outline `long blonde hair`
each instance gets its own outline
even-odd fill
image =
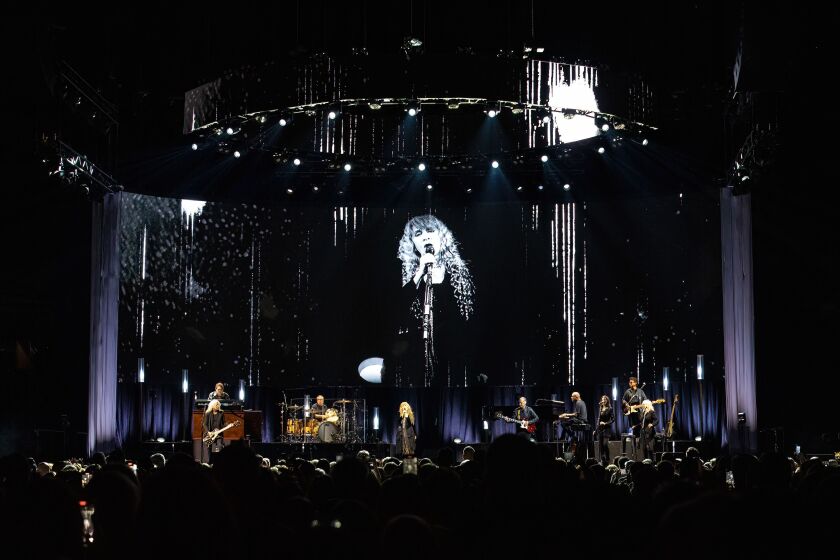
[[[467,264],[460,256],[458,245],[450,229],[439,219],[433,215],[429,214],[413,217],[407,222],[398,246],[398,257],[402,264],[402,285],[405,286],[413,277],[419,265],[421,256],[414,247],[413,236],[415,229],[421,229],[432,228],[439,233],[441,240],[441,246],[439,259],[448,274],[460,312],[464,319],[469,319],[473,313],[475,287]]]
[[[399,407],[399,414],[402,418],[403,409],[407,410],[407,415],[412,425],[416,423],[415,422],[413,411],[410,405],[406,402],[402,402]]]
[[[214,409],[216,405],[221,405],[221,402],[217,399],[213,399],[208,403],[207,408],[205,412],[205,415],[211,413]]]

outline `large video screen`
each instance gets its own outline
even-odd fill
[[[405,387],[606,383],[635,373],[652,380],[667,366],[675,375],[692,370],[697,354],[703,354],[709,375],[722,366],[719,209],[716,197],[703,193],[559,203],[504,203],[448,208],[310,207],[180,200],[124,193],[121,199],[119,374],[123,380],[135,379],[138,358],[143,358],[147,381],[179,383],[185,368],[193,384],[223,382],[282,387],[364,384],[374,382]],[[371,366],[360,374],[360,363]]]

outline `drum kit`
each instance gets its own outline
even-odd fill
[[[361,443],[363,439],[359,432],[363,427],[364,420],[358,421],[359,412],[364,413],[364,401],[358,401],[346,399],[335,400],[332,406],[326,409],[323,414],[314,415],[302,404],[294,404],[278,403],[285,416],[283,440],[292,443]]]

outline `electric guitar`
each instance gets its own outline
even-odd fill
[[[496,419],[499,419],[509,423],[517,423],[524,430],[531,434],[536,433],[536,423],[531,423],[527,420],[518,420],[505,416],[500,413],[496,413]]]
[[[211,431],[205,434],[203,438],[204,443],[209,445],[216,441],[221,434],[225,431],[233,427],[240,425],[241,421],[237,420],[233,422],[228,424],[224,427],[216,430]]]
[[[632,405],[629,405],[625,407],[624,415],[627,416],[638,411],[643,405],[641,404],[636,404]],[[661,398],[650,402],[653,404],[662,404],[666,400]]]
[[[676,406],[679,401],[679,395],[675,395],[674,400],[672,405],[672,409],[670,419],[667,423],[665,433],[665,437],[669,439],[673,437],[674,433],[674,418],[675,410]]]

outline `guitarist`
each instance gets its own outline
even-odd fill
[[[647,399],[647,397],[642,389],[638,387],[637,377],[629,377],[629,387],[625,392],[622,398],[622,402],[625,413],[631,405],[641,405],[643,401]],[[628,414],[628,420],[635,438],[639,438],[641,425],[641,414],[637,411]]]
[[[207,409],[204,416],[203,423],[204,436],[215,430],[219,430],[225,426],[224,414],[221,409],[221,402],[217,399],[213,399],[208,405]],[[209,454],[209,463],[213,464],[217,453],[221,450],[224,445],[224,439],[220,436],[207,446]]]
[[[519,406],[514,410],[513,418],[518,422],[516,428],[517,434],[523,434],[526,436],[530,436],[526,426],[524,428],[522,424],[524,420],[525,426],[536,424],[539,420],[539,417],[533,409],[527,405],[527,399],[523,396],[519,398]]]

